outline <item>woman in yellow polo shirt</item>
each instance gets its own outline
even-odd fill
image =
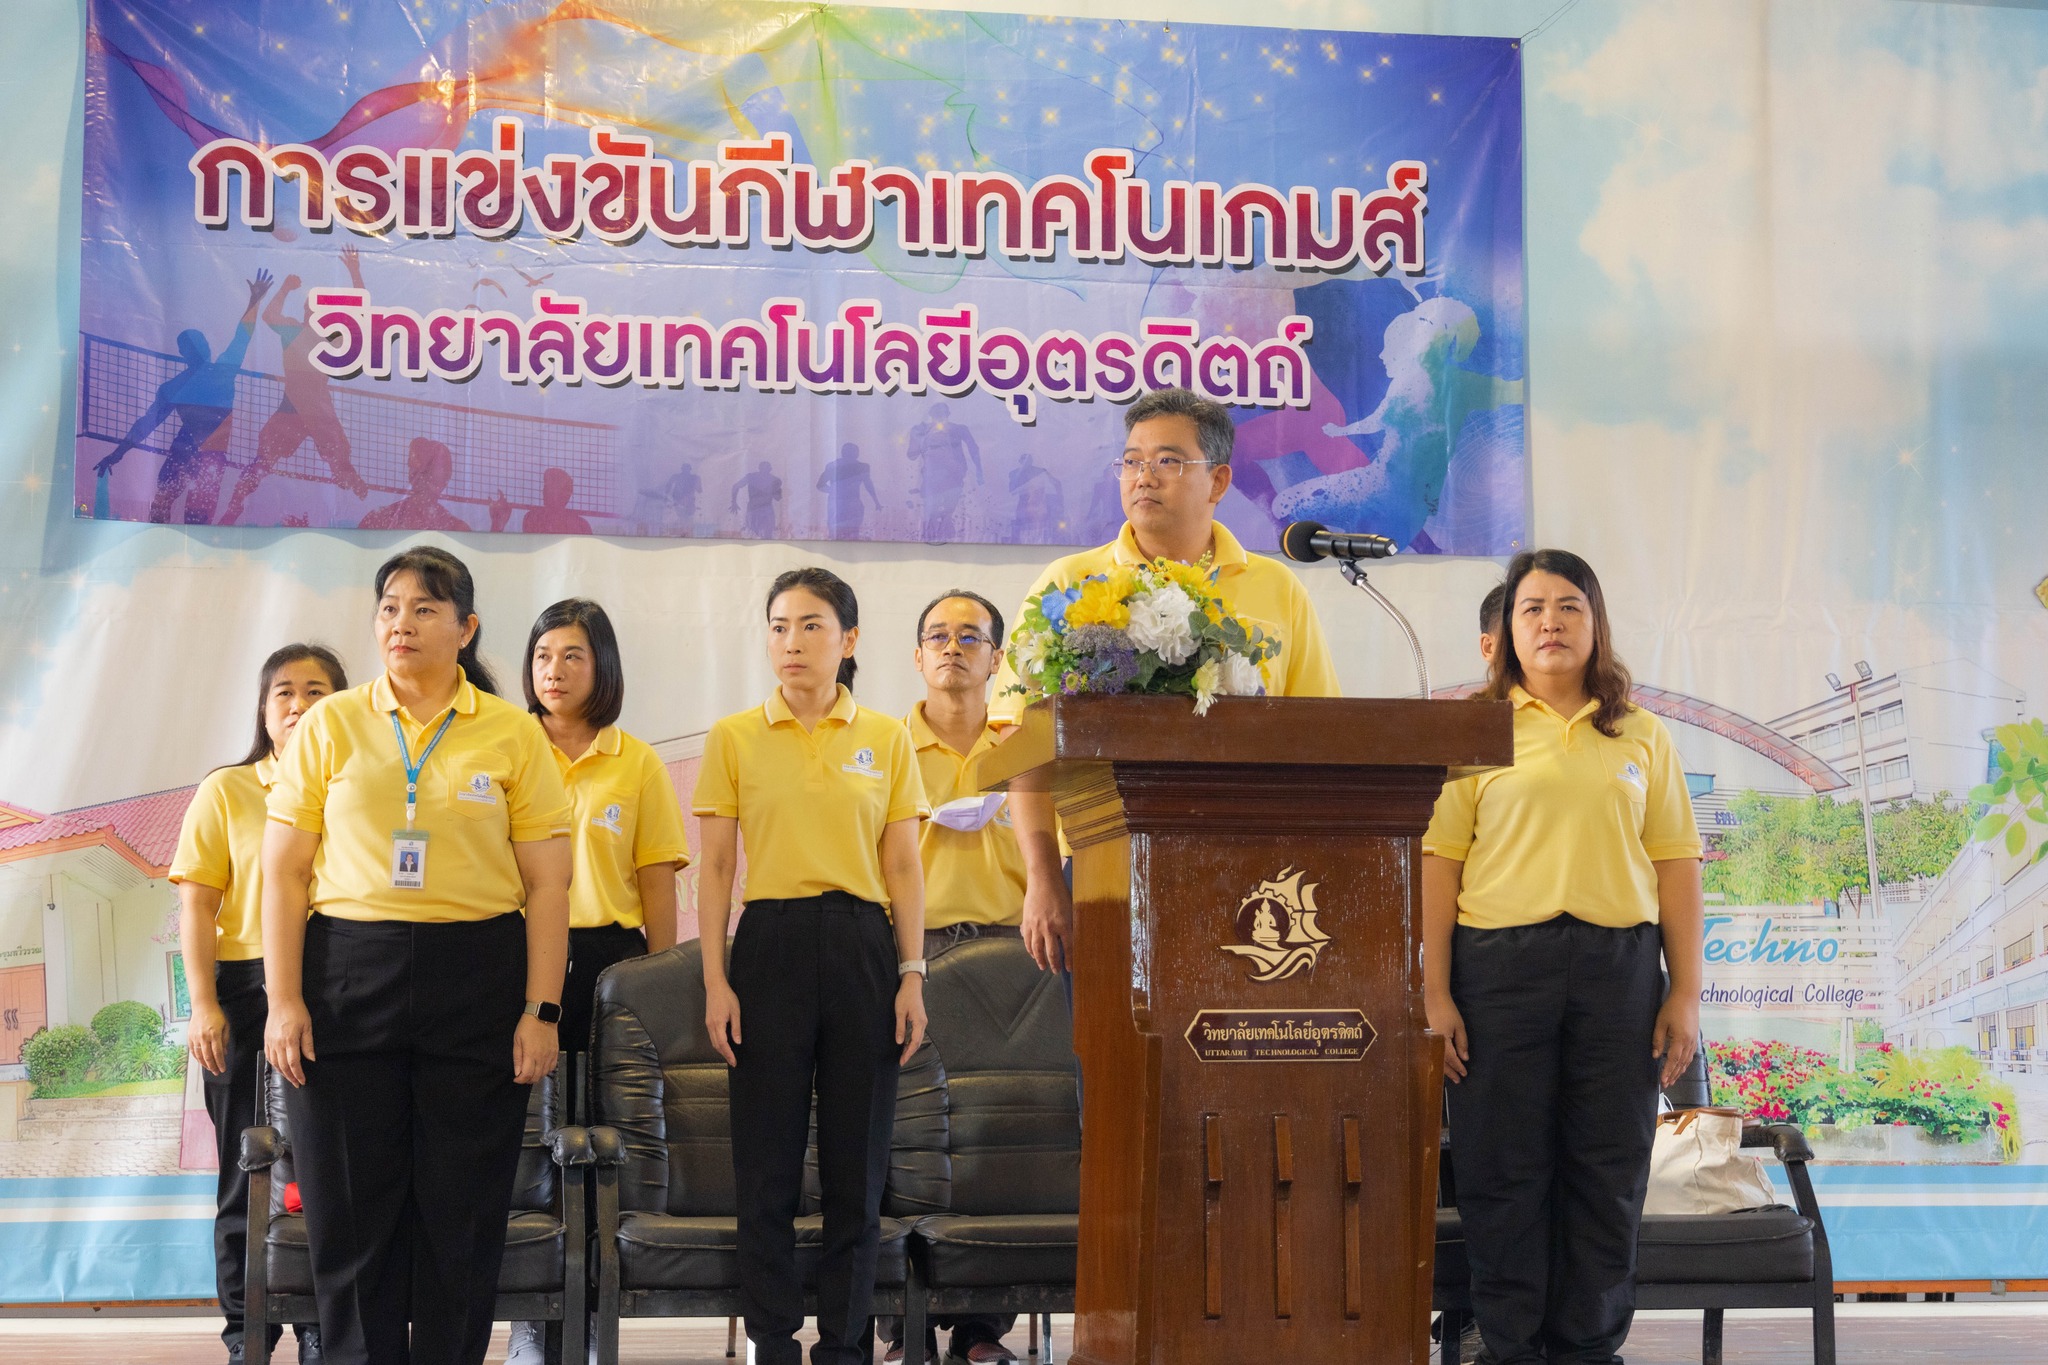
[[[1614,651],[1599,581],[1584,560],[1563,550],[1518,554],[1505,577],[1506,628],[1496,639],[1485,696],[1514,704],[1514,766],[1446,784],[1424,839],[1425,1002],[1431,1030],[1445,1039],[1451,1145],[1483,1357],[1502,1365],[1614,1362],[1633,1316],[1636,1234],[1645,1195],[1658,1091],[1683,1073],[1698,1049],[1702,943],[1701,847],[1681,761],[1661,720],[1630,703],[1630,675]]]
[[[215,1132],[218,1161],[217,1210],[214,1228],[217,1296],[226,1321],[222,1338],[236,1360],[243,1341],[248,1179],[239,1164],[241,1135],[254,1122],[266,1014],[261,939],[260,854],[266,822],[265,802],[284,743],[314,702],[348,686],[341,660],[324,647],[296,642],[273,652],[261,666],[254,742],[243,760],[207,774],[187,807],[168,879],[179,888],[181,948],[190,997],[187,1051],[204,1072],[203,1094]],[[317,1328],[301,1324],[295,1328],[301,1361],[320,1358]],[[272,1328],[272,1346],[282,1328]]]
[[[544,732],[531,715],[491,694],[478,651],[473,580],[460,559],[435,547],[412,547],[386,562],[376,574],[376,638],[385,672],[372,683],[330,696],[304,718],[278,766],[263,849],[264,956],[269,1007],[265,1054],[284,1078],[324,1347],[330,1365],[479,1365],[486,1351],[530,1084],[553,1068],[567,938],[568,802]]]
[[[666,768],[649,745],[617,727],[625,692],[622,660],[614,629],[601,605],[586,599],[565,599],[544,609],[530,630],[523,681],[528,708],[545,730],[570,800],[573,871],[570,885],[569,958],[558,1033],[572,1061],[571,1095],[585,1093],[584,1056],[591,1045],[594,991],[599,974],[618,961],[671,948],[677,939],[676,872],[689,861],[680,805]],[[514,1327],[506,1365],[540,1365],[544,1355],[540,1323],[519,1323]]]
[[[768,662],[779,684],[762,706],[720,719],[709,732],[693,801],[704,841],[698,901],[709,1036],[730,1067],[730,1118],[738,1220],[737,1249],[745,1319],[760,1365],[800,1365],[795,1335],[804,1317],[794,1232],[814,1092],[824,1223],[813,1365],[854,1365],[872,1342],[870,1308],[899,1065],[918,1047],[924,1033],[923,888],[917,832],[927,810],[912,742],[900,720],[855,705],[851,695],[859,606],[850,587],[830,571],[805,567],[779,576],[767,596]],[[748,856],[745,907],[726,964],[726,934],[739,841]]]

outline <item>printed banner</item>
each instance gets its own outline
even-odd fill
[[[405,6],[95,3],[90,40],[75,499],[79,516],[202,524],[806,539],[1099,544],[1118,530],[1122,408],[1146,389],[1183,385],[1229,405],[1239,428],[1226,520],[1253,548],[1273,549],[1276,527],[1302,517],[1389,536],[1406,550],[1498,555],[1521,547],[1526,530],[1520,53],[1511,41],[788,5],[465,3],[417,20]]]

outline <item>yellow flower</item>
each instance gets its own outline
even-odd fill
[[[1080,598],[1068,607],[1065,617],[1068,628],[1091,625],[1106,625],[1121,629],[1128,627],[1130,620],[1129,610],[1113,581],[1102,582],[1091,581],[1084,584]]]

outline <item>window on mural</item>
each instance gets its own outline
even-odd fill
[[[1993,976],[1995,969],[1995,960],[1991,957],[1987,956],[1978,963],[1977,976],[1978,981],[1988,980]]]
[[[2005,966],[2010,969],[2030,961],[2034,955],[2034,945],[2031,933],[2029,935],[2009,944],[2004,951]]]

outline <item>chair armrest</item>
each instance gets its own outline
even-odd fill
[[[1746,1147],[1772,1147],[1781,1162],[1788,1164],[1809,1162],[1814,1159],[1814,1154],[1802,1129],[1794,1124],[1777,1123],[1762,1125],[1744,1132],[1741,1146]]]
[[[287,1153],[288,1146],[278,1128],[267,1126],[244,1128],[241,1139],[239,1166],[245,1172],[269,1169]]]
[[[558,1128],[549,1135],[548,1143],[552,1160],[560,1168],[567,1169],[593,1165],[595,1160],[589,1131],[581,1126],[568,1125]]]
[[[589,1143],[592,1153],[592,1165],[614,1168],[624,1165],[626,1152],[622,1137],[615,1129],[608,1126],[594,1126],[587,1130]]]

